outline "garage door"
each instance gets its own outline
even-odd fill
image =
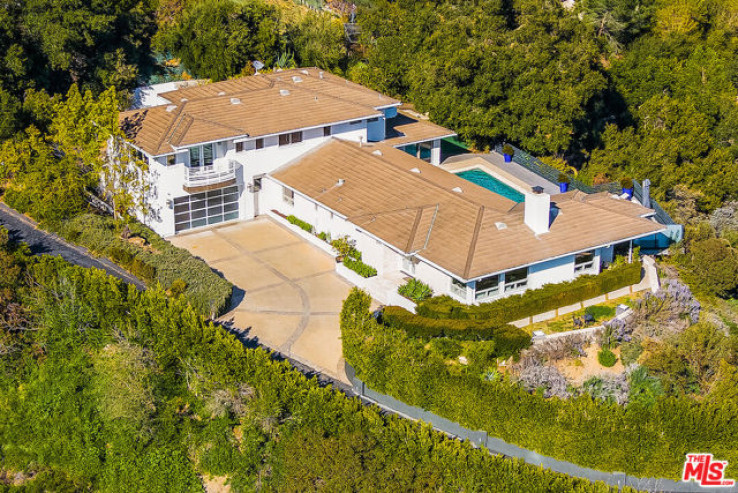
[[[210,225],[238,218],[238,201],[239,195],[237,186],[220,189],[174,198],[175,226],[175,232],[180,232],[188,229]]]

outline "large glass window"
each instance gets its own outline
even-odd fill
[[[506,292],[524,289],[527,285],[528,269],[527,267],[510,271],[505,274],[505,284],[504,291]]]
[[[475,296],[475,300],[478,300],[488,298],[495,296],[499,293],[499,275],[496,275],[484,278],[476,282]]]
[[[214,156],[213,151],[213,145],[212,143],[206,144],[202,146],[203,156],[203,164],[207,166],[212,165]]]
[[[197,147],[193,147],[189,148],[190,166],[200,166],[200,148],[199,146]]]
[[[595,251],[592,251],[585,252],[579,253],[575,255],[575,263],[574,272],[581,272],[588,271],[594,268]]]

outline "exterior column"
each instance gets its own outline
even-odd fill
[[[441,139],[437,139],[432,141],[431,158],[431,164],[438,166],[441,162]]]

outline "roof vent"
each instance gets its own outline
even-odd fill
[[[496,226],[498,230],[503,230],[507,229],[507,224],[503,222],[496,222],[495,225]]]
[[[343,186],[345,184],[345,180],[341,178],[337,180],[336,186],[339,187]]]
[[[171,112],[176,109],[177,106],[175,105],[169,105],[166,107],[166,111],[169,112]]]
[[[283,96],[288,96],[290,93],[290,91],[285,89],[281,89],[280,91],[280,95]]]
[[[182,102],[186,102],[189,100],[186,98],[181,98],[180,102],[181,101]]]
[[[292,79],[293,83],[297,83],[302,82],[302,78],[299,76],[292,76]]]
[[[372,154],[377,156],[381,156],[384,154],[381,152],[382,151],[378,149],[373,151],[372,150]]]
[[[319,72],[319,77],[320,79],[324,79],[324,72],[322,71]]]
[[[301,73],[305,75],[309,75],[309,71],[305,69],[299,71],[301,72]]]
[[[218,94],[218,96],[223,96],[227,93],[224,91],[220,91]]]
[[[416,167],[413,168],[409,170],[411,171],[411,172],[419,174],[421,173],[420,169]]]
[[[231,104],[236,105],[241,104],[241,100],[238,98],[231,98],[230,100]]]
[[[461,188],[459,187],[456,187],[452,188],[452,191],[456,193],[461,193],[463,192]]]

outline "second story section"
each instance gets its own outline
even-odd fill
[[[398,111],[400,101],[315,68],[289,70],[240,78],[216,83],[180,83],[149,88],[140,108],[120,113],[121,126],[132,143],[148,160],[153,169],[181,192],[194,193],[203,188],[233,181],[239,172],[245,177],[266,173],[311,150],[331,137],[360,142],[388,141],[413,153],[426,152],[429,161],[440,161],[440,139],[455,133],[425,121],[417,121]]]

